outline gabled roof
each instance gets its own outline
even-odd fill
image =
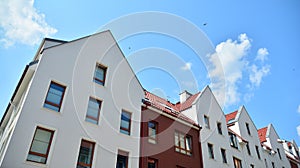
[[[197,93],[189,97],[185,102],[181,103],[179,102],[175,104],[177,105],[175,105],[177,110],[180,111],[186,110],[187,109],[191,107],[193,103],[196,99],[200,93],[200,92]]]
[[[154,107],[166,113],[176,117],[194,125],[196,125],[198,126],[194,121],[180,112],[181,107],[185,107],[185,109],[190,107],[194,101],[198,94],[196,94],[192,96],[184,103],[180,104],[181,103],[174,104],[167,100],[156,95],[145,90],[145,98],[143,102],[146,105]]]
[[[238,110],[235,111],[230,113],[226,115],[225,114],[226,119],[226,123],[229,124],[229,120],[230,121],[235,119],[238,112]]]
[[[266,136],[268,128],[269,127],[265,127],[258,130],[258,135],[261,143],[268,141],[266,140]]]

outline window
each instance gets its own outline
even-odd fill
[[[94,82],[96,82],[96,83],[104,86],[105,82],[107,68],[102,65],[98,64],[97,64],[95,69],[94,78]]]
[[[268,168],[267,160],[265,159],[264,158],[265,166],[267,168]]]
[[[238,144],[237,140],[236,135],[230,132],[229,131],[230,141],[230,145],[235,148],[238,149]]]
[[[242,165],[241,160],[234,157],[233,156],[234,168],[242,168]]]
[[[59,112],[62,104],[63,96],[64,98],[65,89],[66,87],[56,83],[52,81],[49,88],[46,98],[45,102],[44,103],[44,107],[55,111]]]
[[[90,97],[89,99],[87,112],[86,114],[86,118],[85,120],[92,123],[97,124],[98,124],[100,112],[101,106],[101,101]]]
[[[205,114],[204,117],[204,121],[205,127],[209,129],[210,128],[209,119]]]
[[[280,159],[282,159],[281,156],[281,154],[279,148],[277,148],[278,155]]]
[[[157,160],[156,159],[148,158],[148,168],[157,168]]]
[[[176,168],[185,168],[185,167],[177,165],[176,164]]]
[[[214,156],[213,145],[209,143],[206,145],[208,145],[208,149],[209,157],[210,158],[214,159]]]
[[[290,144],[288,147],[290,153],[293,154],[292,146]]]
[[[272,162],[272,168],[275,168],[275,164],[276,163]]]
[[[156,138],[157,140],[156,134],[157,136],[157,123],[153,121],[149,121],[148,124],[148,142],[155,144],[156,144]]]
[[[117,161],[116,168],[127,168],[128,166],[128,153],[126,152],[120,151],[118,152]]]
[[[77,164],[77,168],[91,168],[92,166],[93,157],[95,144],[94,142],[90,142],[85,140],[82,140],[81,143],[79,153]]]
[[[227,163],[226,152],[226,150],[221,148],[221,152],[222,158],[223,163]]]
[[[258,146],[254,146],[256,147],[256,152],[259,159],[262,159],[260,158],[259,147]]]
[[[184,154],[191,156],[192,154],[192,137],[188,135],[185,135],[181,133],[177,132],[175,132],[175,151]]]
[[[247,142],[246,145],[247,151],[250,156],[251,154],[250,147],[249,146],[249,142]]]
[[[252,164],[249,165],[251,166],[249,167],[254,168],[254,165]]]
[[[127,135],[130,135],[131,123],[131,113],[130,113],[123,111],[122,112],[121,117],[120,132]]]
[[[218,133],[222,135],[222,125],[219,121],[217,124]]]
[[[249,129],[249,124],[248,123],[244,123],[246,124],[246,128],[249,135],[251,135],[250,128]]]
[[[54,132],[54,131],[39,127],[37,127],[35,131],[35,132],[31,145],[27,158],[27,161],[31,161],[39,163],[46,164],[53,136]]]

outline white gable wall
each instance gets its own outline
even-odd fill
[[[290,167],[290,165],[288,160],[286,157],[282,144],[278,143],[277,141],[279,138],[278,134],[276,133],[275,129],[271,123],[268,127],[267,133],[266,136],[267,142],[264,143],[273,149],[272,150],[276,152],[272,154],[265,152],[265,156],[267,160],[269,167],[270,167],[273,165],[270,163],[274,162],[276,168],[277,167]],[[280,160],[279,155],[277,151],[277,147],[279,149],[281,157],[281,159]]]
[[[236,115],[237,122],[235,123],[235,127],[239,127],[234,129],[238,135],[239,134],[244,140],[248,141],[251,155],[248,154],[248,151],[246,145],[243,145],[242,150],[244,163],[246,167],[250,167],[250,164],[252,164],[256,167],[263,167],[264,165],[263,161],[262,150],[260,142],[257,131],[257,129],[249,115],[244,106],[242,106],[239,110],[237,116]],[[261,159],[258,158],[255,145],[256,146],[258,146]],[[246,123],[248,123],[250,131],[250,135],[249,135],[246,127]]]
[[[93,163],[93,167],[114,167],[116,164],[116,154],[119,149],[129,152],[130,157],[128,167],[137,168],[138,166],[139,145],[140,123],[140,113],[141,101],[144,93],[127,62],[109,32],[103,32],[92,36],[47,49],[44,51],[31,85],[27,98],[22,109],[21,114],[13,135],[2,165],[4,167],[34,167],[42,165],[26,161],[27,156],[36,126],[39,126],[50,129],[55,130],[54,136],[47,163],[47,167],[76,167],[81,138],[96,142]],[[60,112],[52,111],[43,107],[44,102],[51,80],[64,85],[67,87]],[[93,124],[85,121],[88,101],[90,96],[103,100],[100,115],[100,120],[98,125]],[[132,113],[131,132],[131,136],[129,136],[119,133],[121,114],[122,109]],[[96,62],[100,63],[108,67],[105,85],[104,87],[93,82],[93,79]]]
[[[203,161],[204,167],[232,167],[233,163],[232,159],[231,152],[230,153],[231,148],[229,144],[228,131],[227,129],[225,117],[222,110],[219,105],[209,87],[206,87],[200,94],[200,95],[196,102],[193,106],[194,111],[185,111],[184,114],[189,116],[197,116],[196,121],[194,117],[193,119],[202,126],[200,133],[202,149]],[[207,143],[213,144],[214,154],[214,159],[209,158],[208,151]],[[227,164],[223,163],[220,149],[222,148],[226,150]],[[209,117],[210,128],[206,128],[204,122],[204,115]],[[217,128],[217,122],[220,122],[222,126],[222,131],[223,135],[219,135]],[[193,115],[187,114],[193,112]]]

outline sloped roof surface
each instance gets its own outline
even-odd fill
[[[235,111],[230,113],[225,116],[226,118],[226,122],[228,125],[228,121],[233,120],[234,120],[238,112],[238,110]]]
[[[176,103],[176,105],[175,105],[177,110],[180,111],[186,110],[187,109],[191,107],[193,103],[200,93],[200,92],[197,93],[189,97],[185,102],[181,103]]]
[[[183,103],[180,103],[174,104],[167,100],[156,95],[145,90],[145,95],[144,104],[152,106],[159,109],[160,110],[176,117],[195,125],[197,125],[193,120],[181,113],[181,111],[188,108],[192,106],[192,104],[196,98],[199,94],[200,93],[193,95],[187,99],[188,100]]]
[[[269,127],[265,127],[258,130],[258,135],[261,143],[266,142],[266,138],[267,128]]]

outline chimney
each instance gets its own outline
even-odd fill
[[[182,103],[186,101],[191,95],[192,97],[192,94],[185,90],[183,92],[179,94],[180,96],[180,103]]]

